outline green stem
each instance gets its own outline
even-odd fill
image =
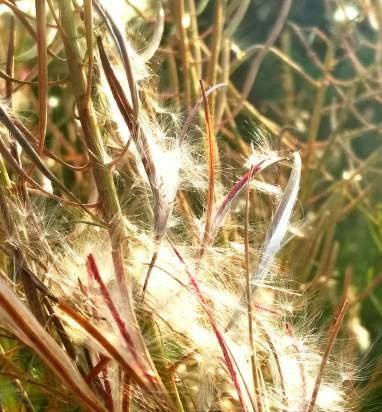
[[[127,295],[125,275],[122,262],[122,250],[121,245],[127,242],[127,233],[122,214],[111,170],[107,165],[107,154],[102,139],[101,133],[97,123],[96,115],[92,101],[87,98],[88,94],[88,90],[83,61],[79,43],[76,25],[77,20],[70,0],[61,0],[59,4],[63,34],[63,38],[73,90],[75,95],[78,113],[84,135],[85,140],[89,150],[92,170],[99,195],[99,200],[103,217],[109,227],[109,233],[113,250],[113,256],[117,279],[124,295]]]
[[[116,278],[123,302],[123,310],[130,327],[136,331],[134,338],[134,346],[150,369],[156,370],[144,340],[141,334],[133,304],[131,288],[128,288],[129,280],[126,275],[124,264],[124,247],[127,243],[127,232],[111,171],[107,164],[107,155],[98,125],[92,100],[88,98],[88,91],[84,65],[79,43],[76,24],[77,19],[72,4],[71,0],[61,0],[59,4],[63,40],[67,58],[70,76],[78,110],[78,114],[90,156],[90,162],[99,196],[103,217],[107,224],[111,241],[113,262]],[[163,384],[159,377],[155,374],[153,385],[156,387],[155,391],[165,393]],[[172,398],[165,399],[167,404],[172,406]]]

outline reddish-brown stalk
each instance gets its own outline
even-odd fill
[[[315,383],[310,402],[309,403],[305,411],[306,412],[313,412],[316,402],[321,383],[326,367],[330,354],[332,351],[334,343],[339,331],[345,316],[349,301],[345,300],[340,306],[338,313],[334,320],[333,324],[331,328],[328,342],[324,353],[322,359],[318,374]]]
[[[114,406],[112,394],[112,390],[110,382],[109,373],[107,368],[102,369],[102,378],[104,383],[105,393],[105,402],[106,406],[110,412],[114,412]]]
[[[62,301],[59,301],[58,308],[71,318],[108,352],[111,358],[112,358],[121,365],[125,372],[129,374],[134,382],[136,382],[141,388],[145,389],[154,396],[158,396],[156,386],[154,391],[150,381],[153,379],[148,380],[149,373],[138,368],[136,364],[129,364],[125,357],[115,345],[107,339],[101,331],[89,321],[90,320],[81,314],[75,309],[71,307]]]
[[[110,360],[111,359],[102,355],[101,355],[100,359],[96,365],[93,368],[87,375],[86,378],[85,378],[88,383],[92,382],[105,367],[106,367]]]
[[[223,354],[224,360],[232,380],[235,389],[238,395],[240,403],[244,411],[248,411],[246,404],[244,400],[240,385],[234,363],[224,337],[217,324],[213,315],[208,306],[208,302],[200,288],[198,283],[195,277],[189,270],[183,258],[173,243],[168,239],[171,246],[175,254],[183,266],[192,286],[201,305],[203,309],[206,313],[211,326],[214,333],[216,337]]]
[[[132,338],[128,332],[124,321],[121,317],[106,286],[103,281],[98,269],[96,262],[93,255],[89,253],[87,260],[87,268],[89,275],[93,277],[98,284],[102,295],[105,302],[119,330],[121,335],[125,341],[135,360],[138,362],[138,356],[136,352]]]

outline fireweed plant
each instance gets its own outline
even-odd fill
[[[0,397],[1,411],[241,411],[332,412],[360,410],[360,399],[375,383],[361,385],[356,356],[368,346],[368,336],[359,319],[359,303],[367,298],[380,281],[378,277],[360,294],[353,288],[350,268],[337,293],[334,286],[338,244],[334,242],[337,224],[355,208],[371,215],[369,200],[375,187],[375,169],[379,150],[365,158],[355,156],[350,141],[378,127],[361,109],[379,96],[373,92],[380,73],[378,47],[367,43],[375,59],[368,65],[360,61],[351,43],[361,17],[375,28],[380,22],[381,10],[378,1],[359,2],[357,19],[342,1],[324,3],[337,21],[337,34],[330,37],[316,28],[302,28],[289,19],[293,1],[281,0],[263,42],[241,51],[233,39],[250,6],[250,1],[200,1],[46,0],[0,1],[2,40],[0,126]],[[281,86],[289,106],[276,102],[267,118],[248,99],[263,65],[271,57],[281,66]],[[332,155],[348,154],[347,174],[338,180],[327,159]],[[315,67],[313,75],[291,57],[291,40],[308,55]],[[314,99],[296,97],[296,80],[305,82]],[[351,66],[353,79],[342,79],[335,68],[345,63]],[[241,84],[233,81],[235,72],[248,60],[247,72]],[[320,123],[332,121],[328,138],[319,140]],[[354,117],[360,124],[347,131],[347,120]],[[314,42],[324,44],[324,57],[315,51]],[[372,175],[368,183],[359,182],[364,172]],[[301,106],[310,106],[309,122]]]

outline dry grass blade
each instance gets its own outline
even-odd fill
[[[33,348],[38,354],[51,368],[56,374],[76,395],[79,401],[87,410],[97,412],[106,412],[106,410],[98,399],[94,395],[86,383],[65,352],[43,328],[31,313],[10,289],[4,281],[0,278],[0,316],[6,327],[22,341]]]
[[[123,65],[129,85],[131,98],[132,102],[133,112],[133,118],[134,122],[137,122],[139,113],[139,99],[137,87],[130,61],[125,39],[122,33],[117,24],[111,16],[107,11],[99,0],[93,0],[95,7],[105,20],[108,29],[114,41],[122,61]]]
[[[105,51],[102,40],[100,36],[97,37],[97,42],[100,55],[101,64],[103,69],[114,99],[123,118],[126,124],[134,137],[137,132],[136,127],[133,122],[133,109],[130,104],[116,76],[109,60]]]
[[[210,233],[210,244],[212,244],[221,225],[226,215],[230,209],[232,205],[243,191],[252,178],[273,164],[280,161],[282,159],[279,157],[274,155],[262,160],[256,164],[252,166],[250,170],[241,177],[237,183],[233,186],[225,197],[218,209],[212,221]]]
[[[86,377],[86,381],[89,383],[96,379],[98,375],[107,365],[110,361],[110,358],[103,356],[101,356],[99,361],[87,375]]]
[[[139,154],[149,182],[153,197],[154,221],[154,230],[156,245],[145,279],[142,293],[142,297],[144,296],[149,280],[151,272],[156,260],[161,242],[165,234],[169,217],[172,211],[173,204],[176,194],[176,188],[169,188],[160,172],[157,163],[154,158],[148,139],[144,131],[134,119],[134,108],[131,107],[123,90],[116,76],[104,49],[101,38],[99,36],[97,39],[100,56],[105,75],[116,103],[124,120],[130,131]],[[127,152],[128,142],[117,160]],[[175,176],[180,172],[178,168],[173,170]],[[163,161],[160,157],[157,161]],[[180,149],[178,144],[178,151]]]
[[[162,239],[166,229],[168,219],[172,209],[172,204],[175,197],[175,192],[171,194],[167,193],[163,179],[159,172],[155,161],[152,152],[148,139],[144,132],[140,127],[139,124],[134,122],[134,110],[130,105],[122,88],[107,57],[100,38],[97,38],[101,60],[108,83],[118,107],[125,121],[131,132],[132,137],[139,153],[143,165],[153,194],[154,210],[154,222],[155,240],[159,243]],[[174,174],[178,174],[178,170],[173,170]],[[127,149],[127,144],[123,151],[123,154]]]
[[[225,13],[224,14],[225,6],[225,2],[222,0],[216,0],[215,3],[214,17],[212,39],[211,54],[208,67],[207,74],[207,80],[210,85],[214,85],[217,80],[218,64],[221,47]],[[211,101],[211,108],[210,110],[212,114],[211,118],[211,122],[215,123],[215,96],[212,96]]]
[[[172,401],[168,396],[160,381],[158,381],[155,372],[152,368],[148,369],[142,369],[142,363],[138,364],[126,351],[107,339],[102,331],[91,323],[89,319],[62,301],[58,302],[58,308],[75,322],[79,326],[88,333],[90,337],[96,341],[103,349],[106,352],[107,356],[116,361],[128,375],[131,380],[153,397],[153,399],[157,402],[158,406],[163,407],[165,403],[170,409],[172,406]]]
[[[199,109],[204,100],[204,96],[202,95],[192,109],[188,115],[186,120],[182,128],[178,139],[180,147],[181,146],[187,134],[188,130],[191,125],[193,120]],[[218,89],[226,86],[223,82],[218,84],[211,87],[207,90],[205,92],[205,96],[207,97]]]
[[[283,196],[277,208],[270,227],[260,256],[260,260],[251,276],[251,288],[253,293],[256,288],[262,285],[263,280],[266,276],[273,261],[282,246],[282,242],[289,228],[290,220],[297,197],[300,184],[301,168],[301,159],[299,153],[295,152],[293,156],[294,161],[292,170],[286,187],[284,191]],[[236,191],[244,189],[246,181],[249,179],[249,171],[234,187]],[[236,318],[239,314],[239,310],[236,310],[230,319],[225,329],[227,331],[235,324]],[[226,206],[220,208],[226,210]],[[244,297],[241,298],[242,302]],[[245,181],[245,176],[247,176]]]
[[[293,156],[294,161],[292,171],[290,175],[288,183],[284,191],[282,199],[278,206],[272,221],[271,226],[267,234],[264,247],[261,253],[261,258],[256,270],[253,274],[251,280],[253,289],[256,285],[261,284],[266,275],[273,260],[281,248],[283,240],[290,226],[290,219],[296,202],[300,184],[301,168],[301,159],[299,153],[295,152]]]

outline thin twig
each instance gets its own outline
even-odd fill
[[[339,331],[346,313],[348,306],[348,302],[346,299],[340,306],[338,314],[335,319],[332,327],[330,332],[329,339],[326,349],[323,355],[321,363],[312,394],[311,399],[305,411],[306,412],[313,412],[316,402],[321,383],[328,360],[333,348],[334,343]]]

